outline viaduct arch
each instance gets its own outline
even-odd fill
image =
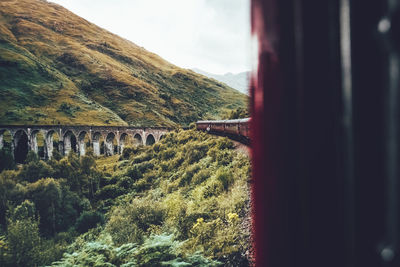
[[[143,128],[139,127],[119,126],[79,126],[47,125],[26,125],[22,126],[12,125],[0,125],[0,149],[4,147],[4,141],[3,134],[8,131],[11,135],[11,146],[10,144],[11,153],[18,162],[22,162],[25,160],[22,155],[30,150],[38,154],[38,145],[37,138],[40,133],[44,138],[44,159],[52,159],[54,149],[57,149],[61,154],[66,155],[72,150],[76,152],[80,155],[85,155],[88,145],[93,148],[94,155],[99,156],[103,145],[105,155],[110,156],[116,153],[121,153],[127,144],[128,140],[132,140],[134,145],[151,145],[161,139],[164,135],[172,129],[164,127],[149,127]],[[54,147],[54,136],[58,137],[58,147]]]

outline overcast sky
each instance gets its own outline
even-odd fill
[[[235,73],[251,70],[249,46],[250,32],[250,0],[50,0],[65,7],[76,14],[90,21],[159,55],[170,62],[184,68],[199,68],[210,73],[223,74],[229,72]]]

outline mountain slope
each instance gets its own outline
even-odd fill
[[[201,74],[209,78],[211,78],[226,84],[227,85],[237,90],[242,93],[247,94],[249,94],[248,90],[250,73],[249,71],[245,72],[241,72],[236,74],[231,73],[227,73],[223,75],[221,75],[209,73],[200,69],[195,68],[191,70],[197,73]]]
[[[227,110],[247,106],[247,97],[224,85],[188,70],[174,66],[156,55],[77,16],[61,6],[41,0],[1,0],[0,5],[0,123],[71,124],[95,124],[155,126],[170,126],[178,124],[186,124],[201,118],[220,118]]]

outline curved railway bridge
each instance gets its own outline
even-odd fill
[[[97,156],[102,153],[107,156],[122,152],[126,144],[131,141],[134,145],[150,145],[160,140],[171,129],[163,127],[146,127],[114,126],[84,126],[62,125],[25,125],[21,126],[13,125],[0,125],[0,149],[4,147],[4,138],[6,131],[11,136],[10,145],[11,152],[14,157],[24,148],[26,154],[29,149],[38,154],[38,135],[42,135],[44,151],[42,157],[46,159],[51,159],[55,148],[62,154],[66,155],[72,150],[76,152],[80,155],[84,155],[88,145],[92,146],[94,154]],[[58,138],[58,142],[53,141]],[[104,143],[104,147],[100,146]]]

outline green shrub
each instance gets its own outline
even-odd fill
[[[152,172],[147,172],[143,177],[144,180],[148,183],[154,186],[155,184],[156,186],[156,181],[158,177],[157,173],[154,171],[150,171]]]
[[[61,154],[58,150],[53,150],[52,156],[52,160],[53,159],[57,161],[61,160],[63,156]]]
[[[177,222],[178,237],[181,239],[188,239],[190,235],[190,232],[193,226],[199,218],[207,219],[211,218],[209,213],[200,213],[186,214],[186,213],[182,211],[179,216]]]
[[[12,221],[22,220],[32,218],[34,218],[36,212],[35,205],[34,203],[29,200],[25,200],[24,202],[19,205],[12,211],[11,220]]]
[[[153,144],[152,148],[155,153],[159,153],[163,146],[161,145],[163,144],[158,143],[154,143],[156,144]]]
[[[126,160],[129,159],[129,158],[137,153],[138,153],[139,149],[136,147],[129,146],[125,146],[122,153],[121,158]]]
[[[139,247],[135,253],[134,252],[134,257],[138,266],[221,266],[221,262],[210,260],[205,257],[199,252],[193,253],[195,254],[184,255],[179,252],[179,249],[182,243],[175,240],[172,234],[169,235],[164,233],[160,235],[153,235],[146,239],[143,245]]]
[[[177,154],[175,158],[171,161],[170,166],[170,170],[180,167],[185,160],[184,156],[180,153],[178,154]]]
[[[146,179],[141,179],[134,183],[134,184],[133,188],[138,192],[142,192],[146,190],[150,189],[152,184],[146,181]]]
[[[176,153],[176,150],[172,148],[170,148],[165,150],[161,152],[160,153],[160,158],[165,161],[170,159],[174,157]]]
[[[6,225],[6,215],[10,207],[10,203],[20,203],[23,201],[25,192],[24,188],[20,185],[17,185],[17,178],[18,172],[11,170],[5,170],[0,173],[0,228]],[[0,234],[1,236],[1,231]]]
[[[11,221],[9,224],[7,234],[8,245],[10,253],[12,256],[12,262],[14,266],[37,266],[41,263],[40,250],[41,239],[39,233],[38,221],[33,218],[26,218],[21,220]]]
[[[211,179],[206,185],[207,186],[203,187],[203,194],[202,194],[204,198],[209,198],[213,196],[217,196],[221,194],[224,190],[224,188],[221,182],[220,181],[215,179]]]
[[[221,182],[222,185],[225,190],[227,190],[229,186],[233,183],[233,177],[232,173],[224,169],[219,169],[216,174],[216,179]]]
[[[234,110],[231,110],[228,116],[225,117],[225,119],[239,119],[246,118],[250,116],[249,112],[250,111],[246,108],[239,107]]]
[[[183,254],[178,251],[182,243],[175,240],[172,234],[161,234],[159,235],[153,235],[145,239],[144,243],[140,245],[133,243],[127,243],[120,246],[116,246],[104,238],[98,240],[85,242],[80,247],[80,249],[73,253],[65,253],[61,260],[52,264],[52,266],[110,266],[119,266],[123,267],[134,266],[221,266],[220,262],[206,258],[199,252],[191,254]]]
[[[181,186],[188,185],[191,181],[194,174],[200,170],[200,166],[198,164],[194,164],[194,165],[189,166],[186,171],[181,178],[179,182],[179,186]]]
[[[229,149],[233,149],[234,147],[234,145],[232,141],[225,137],[223,138],[219,138],[216,144],[216,147],[220,150]]]
[[[38,153],[37,155],[34,151],[30,150],[27,154],[25,161],[25,163],[35,162],[39,161],[39,158]]]
[[[142,199],[134,199],[131,203],[124,205],[115,207],[112,211],[111,215],[106,227],[108,232],[112,235],[113,241],[117,244],[121,244],[129,242],[141,242],[143,235],[152,225],[161,225],[164,217],[164,211],[160,203],[154,202],[150,200]]]
[[[89,229],[94,228],[99,224],[101,225],[104,224],[104,217],[102,213],[89,211],[84,211],[77,220],[75,225],[75,229],[80,233],[84,233],[88,231]]]
[[[54,262],[51,266],[67,267],[78,266],[106,266],[110,267],[119,266],[123,259],[119,260],[116,255],[120,250],[115,249],[112,245],[105,241],[102,240],[98,241],[90,241],[86,242],[81,245],[80,249],[75,252],[71,253],[64,253],[63,257],[60,261]],[[135,248],[135,244],[125,244],[125,250],[128,250],[128,254],[130,249]]]
[[[11,264],[11,255],[10,255],[8,243],[6,237],[2,235],[0,235],[0,266],[10,266]]]
[[[40,227],[41,233],[47,236],[54,236],[58,228],[63,227],[58,219],[63,215],[59,212],[61,211],[62,203],[63,192],[59,181],[52,178],[44,178],[37,181],[26,186],[27,193],[26,197],[30,198],[35,204],[36,210],[38,211],[40,219]]]
[[[152,152],[146,152],[142,155],[136,156],[137,157],[133,158],[132,163],[140,163],[151,160],[151,159],[155,157],[154,156]]]
[[[54,171],[52,167],[48,164],[45,162],[41,160],[33,160],[24,165],[19,175],[20,179],[26,181],[30,182],[34,182],[42,178],[49,177],[53,177]]]
[[[154,164],[149,162],[143,162],[136,165],[136,166],[138,169],[140,173],[145,173],[145,172],[154,168]]]
[[[220,165],[224,166],[228,166],[233,160],[233,156],[231,151],[225,150],[220,150],[216,148],[211,148],[207,153],[207,155],[211,157],[213,161],[215,161]]]
[[[230,213],[226,222],[218,218],[208,221],[202,218],[198,218],[191,228],[190,233],[191,238],[189,240],[185,245],[185,249],[191,250],[192,245],[201,247],[205,254],[212,255],[214,258],[222,260],[227,266],[249,266],[249,262],[244,253],[243,252],[245,245],[246,247],[245,239],[241,239],[240,223],[239,218],[236,213]]]
[[[104,187],[108,185],[112,185],[117,183],[119,179],[117,176],[108,177],[106,176],[101,176],[99,182],[100,187]]]
[[[176,255],[174,253],[175,247],[177,246],[177,242],[173,242],[172,235],[163,235],[159,236],[152,236],[145,240],[144,244],[140,248],[135,254],[135,258],[137,259],[138,266],[147,266],[168,265],[164,262],[167,262],[176,259]]]
[[[193,175],[192,182],[195,186],[196,185],[200,184],[211,176],[211,174],[210,170],[206,169],[202,169],[197,173]]]
[[[120,178],[119,179],[117,183],[117,186],[125,189],[126,190],[130,189],[132,186],[134,182],[134,178],[133,180],[132,178],[127,176],[124,176]]]
[[[124,188],[119,187],[117,184],[110,184],[112,185],[107,185],[105,186],[95,193],[95,195],[96,199],[101,200],[109,199],[113,199],[125,193],[125,192]]]
[[[68,245],[67,243],[62,241],[60,242],[56,242],[56,240],[52,239],[43,239],[41,240],[40,251],[41,265],[39,266],[46,266],[50,264],[55,260],[60,259],[63,255]]]
[[[184,148],[186,149],[185,154],[184,156],[189,165],[199,161],[202,158],[206,155],[208,150],[208,146],[204,144],[199,145],[195,144],[197,145],[192,145]]]
[[[128,167],[127,171],[126,171],[125,175],[129,177],[133,180],[135,181],[142,178],[143,176],[141,170],[140,171],[137,165],[135,165],[133,166]]]
[[[169,164],[165,162],[161,162],[159,165],[162,172],[167,172],[169,169]]]
[[[0,172],[4,170],[10,170],[15,168],[15,164],[13,156],[9,151],[3,148],[4,149],[0,149]]]

